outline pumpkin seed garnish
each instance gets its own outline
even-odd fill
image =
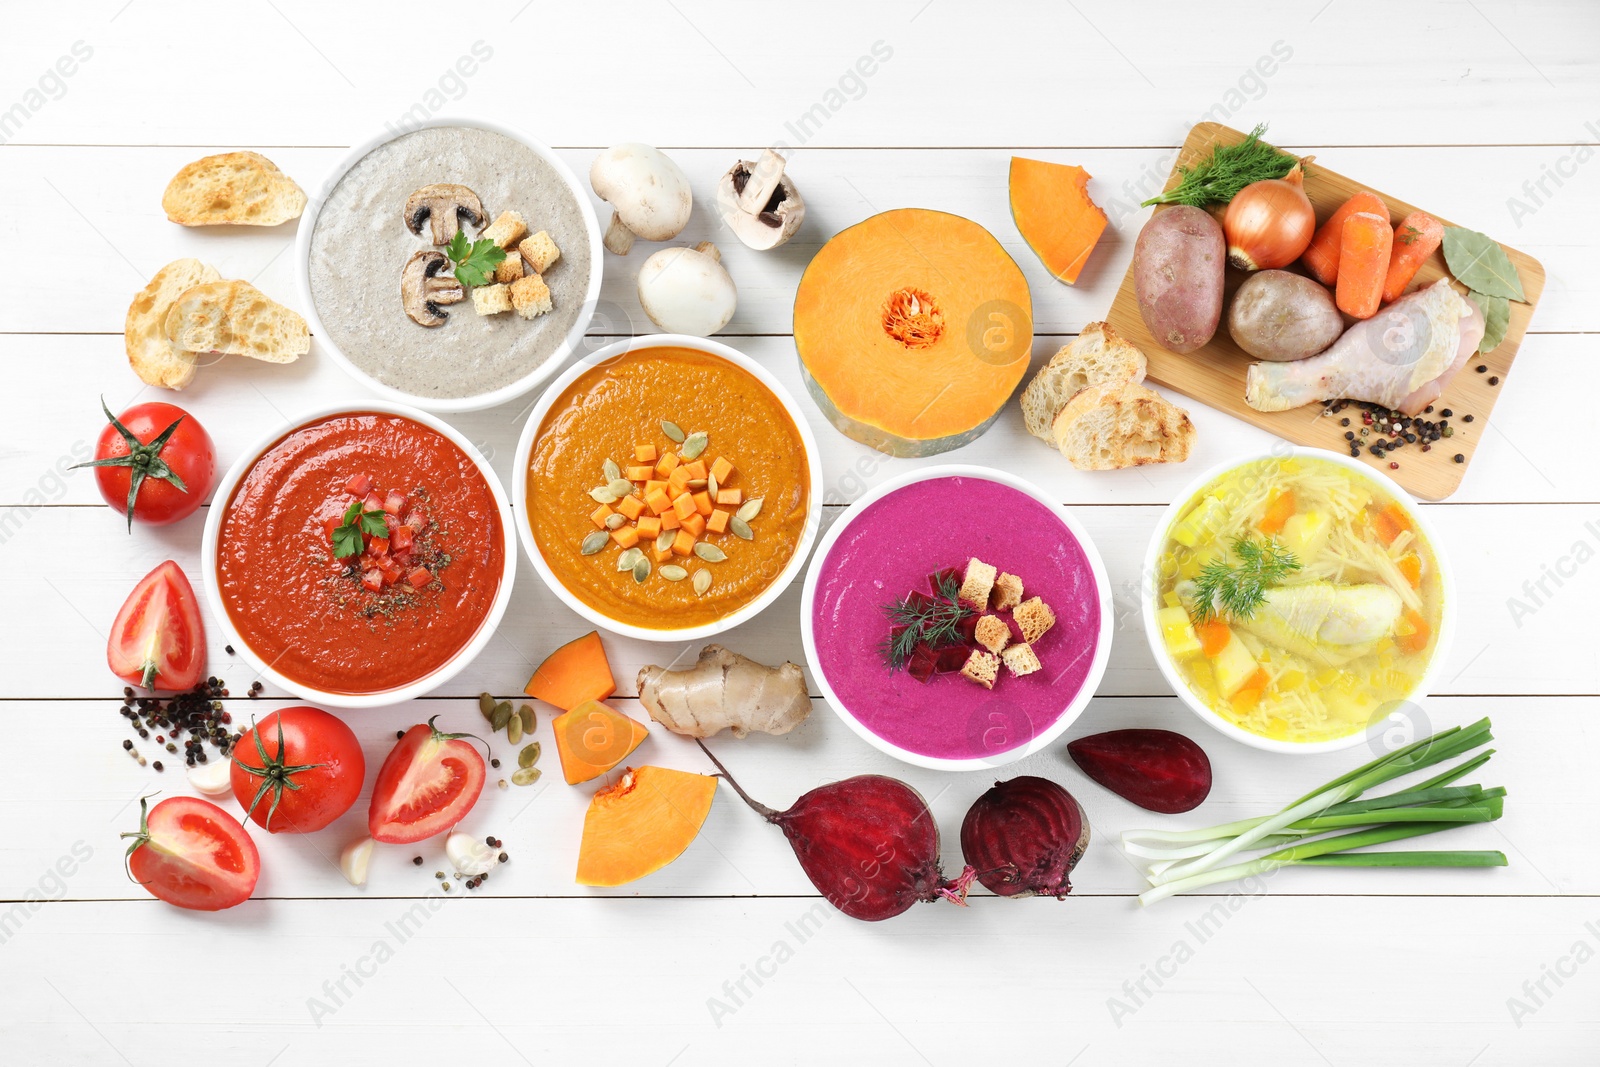
[[[594,487],[588,492],[592,499],[601,504],[610,504],[615,502],[619,498],[617,494],[613,492],[611,484]]]
[[[634,488],[632,483],[624,479],[620,478],[610,481],[607,488],[614,494],[614,498],[619,500],[631,494]]]
[[[512,774],[511,781],[518,786],[530,785],[539,780],[542,772],[536,767],[523,767]]]
[[[706,486],[709,495],[715,503],[720,486],[714,474],[708,474]]]
[[[641,555],[634,565],[632,571],[634,580],[639,584],[643,584],[647,579],[650,573],[651,567],[650,561]]]
[[[531,767],[538,762],[541,754],[541,743],[534,741],[520,750],[517,761],[520,769]]]
[[[696,571],[693,581],[693,586],[695,593],[699,596],[703,596],[709,589],[712,583],[713,576],[709,570],[701,569]]]
[[[764,498],[758,497],[746,501],[736,512],[736,517],[748,522],[757,517],[761,510]]]
[[[497,732],[505,728],[514,711],[509,702],[501,702],[496,705],[490,721],[492,729]]]
[[[672,546],[676,539],[676,532],[671,530],[663,530],[657,537],[655,541],[655,547],[658,552],[665,552]]]
[[[604,477],[608,483],[621,479],[622,472],[618,464],[610,459],[604,460],[603,469]]]
[[[529,704],[523,704],[518,711],[518,716],[522,723],[524,734],[530,735],[534,732],[536,725],[536,719],[534,710]]]
[[[673,564],[661,566],[659,574],[668,581],[677,582],[682,580],[688,577],[688,573],[683,567]]]
[[[694,546],[694,554],[701,559],[714,563],[725,561],[727,557],[723,550],[707,542],[697,542]]]
[[[692,461],[705,451],[708,444],[708,434],[702,431],[693,433],[683,440],[679,450],[681,457],[685,460]]]
[[[752,530],[748,523],[743,519],[736,515],[729,520],[728,529],[737,536],[748,541],[753,540],[754,535]]]
[[[615,530],[621,528],[627,521],[626,516],[619,512],[607,516],[605,520],[605,527],[609,530]]]
[[[508,743],[515,745],[520,742],[522,735],[522,722],[521,717],[517,714],[512,714],[507,721],[507,737]]]
[[[495,707],[496,702],[491,694],[484,692],[478,697],[478,707],[483,718],[487,721],[491,720]]]
[[[660,425],[663,433],[675,443],[682,444],[685,440],[685,436],[684,431],[671,421],[666,420],[662,420]]]
[[[643,551],[636,547],[625,550],[620,554],[617,564],[617,572],[623,572],[633,570],[637,563],[644,559]]]
[[[583,555],[592,555],[601,552],[611,539],[607,532],[601,530],[597,530],[588,534],[581,543],[580,550]]]

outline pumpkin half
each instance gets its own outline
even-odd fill
[[[1010,164],[1009,191],[1012,214],[1019,232],[1052,275],[1068,284],[1075,284],[1083,267],[1107,225],[1107,216],[1089,197],[1086,186],[1091,175],[1081,167],[1013,157]]]
[[[979,224],[955,215],[927,209],[899,209],[878,214],[833,236],[810,262],[799,284],[794,309],[794,336],[808,390],[833,425],[847,436],[893,456],[916,457],[948,451],[973,441],[992,425],[1029,366],[1033,326],[1030,294],[1024,275],[995,238]]]
[[[637,880],[673,862],[696,837],[711,808],[718,784],[715,777],[652,766],[627,769],[616,784],[595,793],[585,818],[576,878],[579,884],[593,886],[616,886]]]

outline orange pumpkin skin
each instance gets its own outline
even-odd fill
[[[628,757],[648,735],[647,727],[604,704],[593,700],[583,702],[550,722],[565,780],[570,786],[589,781],[612,769]]]
[[[591,632],[556,649],[538,666],[525,687],[525,693],[567,711],[586,701],[604,700],[614,694],[616,687],[598,631]]]
[[[980,437],[998,416],[1028,368],[1033,332],[1031,296],[1021,270],[987,229],[963,217],[926,209],[899,209],[878,214],[833,236],[810,262],[799,284],[794,307],[794,337],[808,391],[832,424],[845,435],[886,454],[902,457],[927,456],[958,448]]]
[[[1011,211],[1019,232],[1052,275],[1068,284],[1075,284],[1083,267],[1107,225],[1107,216],[1088,196],[1086,185],[1091,176],[1081,167],[1013,157],[1010,164],[1009,189]]]
[[[652,766],[627,769],[616,784],[596,792],[586,814],[576,876],[578,884],[592,886],[616,886],[637,880],[673,862],[696,837],[712,807],[717,785],[715,777]]]

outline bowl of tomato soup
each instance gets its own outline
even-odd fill
[[[377,401],[314,411],[269,434],[250,448],[221,481],[205,527],[202,554],[208,573],[207,600],[227,639],[265,678],[306,699],[342,708],[393,704],[426,693],[455,675],[488,643],[510,597],[515,568],[509,501],[486,462],[467,439],[438,419],[412,408]]]

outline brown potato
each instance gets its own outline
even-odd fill
[[[1229,307],[1228,331],[1239,347],[1257,359],[1273,362],[1291,362],[1318,354],[1334,342],[1344,332],[1344,322],[1331,293],[1312,279],[1283,270],[1265,270],[1254,274],[1238,288]]]
[[[1177,205],[1160,209],[1141,230],[1134,249],[1135,290],[1143,320],[1155,340],[1165,349],[1180,354],[1192,352],[1210,341],[1220,322],[1224,289],[1225,241],[1220,224],[1201,208]]]

